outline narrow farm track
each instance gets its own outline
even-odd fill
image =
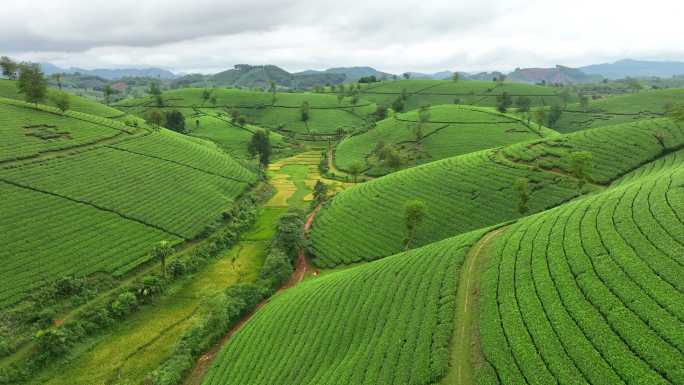
[[[217,355],[234,334],[248,322],[259,309],[269,302],[270,298],[267,298],[259,303],[254,310],[242,317],[221,339],[218,343],[207,352],[199,357],[193,369],[184,382],[184,385],[201,385],[202,381]],[[293,287],[302,281],[305,277],[307,272],[313,270],[314,274],[318,274],[317,269],[312,269],[307,260],[304,249],[301,249],[295,269],[290,279],[277,291],[279,293]],[[312,212],[308,214],[303,230],[305,236],[307,236],[316,215],[322,206],[318,205]]]
[[[452,346],[450,364],[447,374],[440,382],[441,385],[469,385],[474,383],[474,366],[481,358],[477,331],[478,327],[477,319],[478,315],[479,289],[479,267],[484,262],[485,254],[489,246],[505,229],[505,227],[488,232],[466,255],[463,267],[460,271],[459,284],[457,295],[457,311],[454,323],[455,329],[452,338]]]

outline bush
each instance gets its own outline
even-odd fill
[[[129,292],[124,292],[118,296],[116,300],[112,302],[111,307],[112,314],[117,318],[121,318],[128,314],[134,310],[138,307],[138,302],[136,297],[133,293]]]
[[[272,290],[275,290],[287,281],[293,273],[293,267],[285,253],[276,248],[272,248],[265,260],[259,272],[258,277],[259,281],[265,281],[265,285]]]

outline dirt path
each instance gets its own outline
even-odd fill
[[[195,366],[184,382],[183,385],[201,385],[202,381],[217,355],[234,334],[262,307],[269,302],[270,298],[266,298],[257,305],[254,310],[244,316],[223,336],[219,342],[197,360]],[[280,293],[300,283],[305,277],[307,272],[312,271],[314,275],[318,275],[318,269],[312,268],[309,264],[305,254],[305,250],[301,249],[299,253],[298,260],[291,278],[276,292]],[[322,206],[318,205],[312,212],[308,214],[303,230],[304,235],[307,236],[316,215]]]
[[[452,338],[452,346],[450,364],[447,374],[439,383],[443,385],[469,385],[475,383],[473,367],[480,361],[479,338],[477,330],[479,309],[479,268],[482,264],[485,250],[491,243],[505,228],[500,228],[488,233],[468,252],[461,270],[457,295],[457,309],[454,334]]]

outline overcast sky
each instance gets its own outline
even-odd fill
[[[400,0],[23,0],[3,3],[0,9],[0,53],[23,60],[46,61],[62,66],[77,66],[85,68],[156,66],[182,72],[217,72],[238,63],[279,65],[291,71],[339,66],[369,65],[388,72],[458,70],[462,71],[509,70],[519,67],[565,65],[576,66],[627,58],[684,61],[684,33],[681,29],[684,6],[683,0],[447,0],[404,1]]]

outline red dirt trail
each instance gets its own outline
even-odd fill
[[[193,369],[184,382],[183,385],[200,385],[217,354],[228,341],[257,311],[268,302],[270,298],[267,298],[259,303],[254,310],[245,315],[222,337],[220,341],[216,344],[208,351],[199,357]],[[301,282],[305,277],[307,272],[311,271],[314,275],[318,275],[319,270],[315,269],[310,266],[306,257],[304,249],[300,249],[296,266],[291,278],[277,291],[278,293],[286,290]],[[303,230],[305,237],[307,236],[316,215],[322,206],[318,205],[307,217]]]

